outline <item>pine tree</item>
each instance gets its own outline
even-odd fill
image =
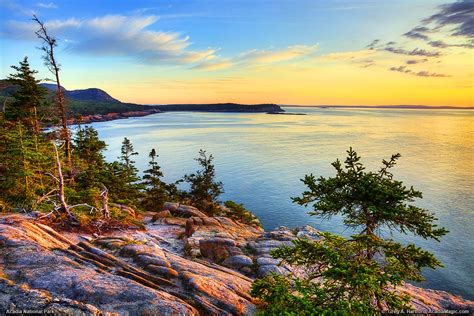
[[[105,162],[105,158],[102,152],[108,147],[104,141],[100,140],[97,132],[94,128],[90,126],[80,127],[79,128],[74,138],[74,144],[73,148],[75,152],[75,155],[85,169],[90,170],[94,174],[103,169]]]
[[[155,149],[152,149],[149,154],[150,161],[149,162],[149,169],[145,170],[143,178],[143,184],[145,188],[145,194],[142,205],[144,209],[149,210],[160,210],[164,202],[168,201],[170,197],[169,194],[170,185],[165,183],[162,179],[163,175],[161,169],[156,160],[158,156]]]
[[[352,314],[374,314],[384,310],[397,310],[410,309],[410,297],[396,290],[405,280],[420,281],[424,280],[421,271],[425,267],[433,269],[442,265],[432,254],[419,248],[412,244],[404,245],[390,239],[384,239],[380,234],[382,230],[391,231],[395,230],[437,240],[448,232],[443,228],[437,228],[436,219],[428,210],[420,208],[412,204],[416,198],[421,198],[423,194],[412,187],[408,188],[400,181],[394,180],[391,171],[400,155],[393,155],[389,161],[383,160],[381,169],[377,172],[367,172],[356,152],[351,147],[343,166],[338,159],[332,164],[336,171],[336,176],[328,178],[308,175],[301,181],[309,188],[300,196],[292,200],[301,205],[313,204],[313,211],[309,213],[326,219],[337,215],[342,217],[347,226],[358,232],[349,239],[323,232],[319,241],[297,239],[292,247],[282,247],[271,254],[291,265],[297,266],[307,274],[305,278],[295,277],[269,276],[254,283],[252,294],[262,300],[264,313],[270,315],[278,308],[282,313],[315,314],[333,313]]]
[[[6,110],[6,119],[13,121],[21,121],[33,131],[35,135],[38,135],[40,131],[40,125],[38,111],[44,100],[47,93],[45,89],[38,85],[40,81],[35,78],[35,74],[39,72],[31,69],[28,61],[28,57],[25,57],[19,64],[19,66],[10,66],[17,72],[10,75],[8,79],[20,87],[12,95],[14,101],[10,104]]]
[[[73,201],[79,203],[87,203],[97,207],[101,204],[100,199],[100,194],[103,189],[106,176],[106,162],[103,153],[107,146],[105,142],[99,139],[97,131],[93,127],[88,126],[79,128],[73,140],[73,156],[76,168],[79,169],[76,179],[75,185],[76,195]]]
[[[197,207],[211,214],[215,213],[219,211],[217,198],[224,192],[222,182],[216,181],[215,178],[215,167],[213,163],[213,154],[207,155],[206,151],[201,149],[199,152],[199,157],[195,159],[201,167],[196,173],[184,176],[183,181],[190,183],[190,190],[188,194],[191,200],[191,203]]]
[[[48,184],[50,181],[45,174],[51,170],[52,164],[52,153],[46,149],[48,142],[43,135],[34,135],[32,130],[25,125],[20,121],[6,121],[2,116],[0,119],[0,191],[2,194],[3,204],[12,208],[31,209],[35,207],[35,202],[48,188]]]
[[[126,182],[131,185],[141,179],[137,176],[139,170],[135,166],[135,161],[132,160],[133,156],[138,155],[138,152],[135,152],[133,145],[129,139],[125,137],[122,143],[121,151],[121,155],[118,159],[124,164],[125,170]]]
[[[138,204],[142,194],[143,185],[139,182],[140,178],[138,175],[138,170],[135,166],[135,162],[132,157],[139,154],[134,151],[133,145],[129,139],[125,137],[122,143],[121,151],[121,155],[118,157],[119,161],[115,161],[111,163],[106,164],[106,171],[104,175],[103,183],[109,190],[111,198],[115,201],[126,204],[134,205]]]

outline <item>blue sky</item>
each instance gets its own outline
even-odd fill
[[[416,97],[412,100],[400,97],[405,86],[401,83],[393,87],[400,91],[394,98],[369,100],[356,94],[351,87],[347,87],[347,98],[340,99],[327,96],[318,99],[318,90],[312,96],[297,87],[291,87],[291,82],[320,84],[322,79],[349,73],[348,77],[360,78],[369,84],[372,80],[365,70],[343,68],[360,58],[359,68],[371,68],[374,77],[401,76],[411,82],[417,78],[416,84],[434,89],[448,80],[456,87],[439,101],[467,105],[472,104],[472,99],[461,98],[459,87],[472,85],[472,72],[464,73],[453,83],[453,73],[440,73],[448,69],[458,72],[458,68],[469,68],[469,58],[472,54],[472,34],[453,37],[449,30],[464,24],[450,24],[436,30],[437,19],[431,24],[430,39],[450,43],[443,51],[446,68],[442,68],[438,60],[429,63],[430,68],[409,69],[404,66],[407,60],[396,59],[406,51],[434,49],[428,43],[403,35],[417,26],[424,25],[421,21],[443,11],[442,5],[453,5],[453,1],[424,0],[420,1],[397,0],[391,1],[293,1],[275,0],[233,1],[229,0],[213,1],[34,1],[4,0],[1,5],[1,76],[5,77],[11,72],[10,65],[15,64],[27,54],[34,68],[39,70],[42,77],[50,76],[41,64],[41,52],[35,48],[41,44],[34,36],[34,26],[30,21],[32,14],[36,14],[59,40],[58,57],[63,67],[63,83],[69,89],[99,86],[126,101],[148,103],[185,102],[221,102],[228,101],[315,104],[323,102],[368,103],[393,103],[401,102],[434,104],[432,98]],[[461,1],[463,16],[472,15],[471,0]],[[380,43],[370,50],[381,52],[374,56],[366,47],[376,38]],[[274,83],[267,75],[271,72],[286,78]],[[136,95],[126,94],[122,87],[132,87],[141,92]],[[395,42],[397,46],[388,54],[384,43]],[[177,97],[179,89],[191,92],[185,97]],[[354,57],[328,58],[350,53],[354,53]],[[278,87],[279,91],[271,91],[264,82]],[[150,93],[150,87],[161,86],[156,93]],[[392,80],[388,79],[384,89],[393,86]],[[288,92],[280,96],[281,88],[286,86]],[[273,92],[278,92],[275,99],[268,96]],[[260,94],[254,87],[263,87]],[[465,41],[471,41],[468,48],[464,45]],[[247,91],[250,97],[241,97]],[[339,64],[332,61],[339,58]]]

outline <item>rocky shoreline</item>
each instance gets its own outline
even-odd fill
[[[132,111],[120,113],[97,114],[93,115],[87,115],[81,116],[80,121],[76,118],[72,118],[68,119],[68,125],[74,125],[79,123],[82,124],[86,124],[96,122],[102,122],[128,118],[133,117],[141,117],[157,113],[161,113],[162,111],[155,109],[149,109],[151,110],[139,111]]]
[[[256,225],[249,225],[237,222],[227,217],[209,217],[193,207],[167,202],[160,212],[144,214],[145,230],[130,229],[98,234],[59,232],[44,224],[33,214],[4,214],[0,216],[0,311],[26,309],[45,310],[77,315],[96,315],[114,312],[121,315],[252,315],[256,313],[256,303],[249,293],[253,280],[270,272],[287,273],[291,271],[291,267],[283,265],[269,255],[271,250],[283,245],[291,245],[291,240],[299,237],[318,239],[318,231],[309,226],[293,229],[282,227],[266,232]],[[407,284],[398,290],[408,292],[413,298],[412,302],[417,311],[422,312],[445,310],[474,310],[474,303],[443,291],[427,290]]]

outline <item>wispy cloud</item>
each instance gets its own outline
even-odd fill
[[[405,36],[412,39],[419,39],[427,41],[429,38],[425,33],[429,31],[429,29],[425,27],[417,27],[403,34]]]
[[[0,7],[11,12],[18,13],[29,16],[35,14],[35,11],[31,9],[19,4],[15,1],[11,0],[2,0],[4,1],[0,1]]]
[[[340,52],[331,53],[320,56],[317,59],[325,61],[360,61],[361,59],[365,59],[377,55],[377,52],[370,49],[369,49],[364,50]]]
[[[418,59],[408,60],[407,59],[406,64],[410,65],[415,64],[423,63],[428,61],[428,59],[424,58],[426,59]]]
[[[470,48],[474,48],[474,41],[458,44],[449,44],[441,40],[438,40],[434,41],[430,41],[428,44],[433,47],[440,48],[457,47]]]
[[[221,70],[231,68],[234,64],[229,60],[223,60],[219,61],[210,61],[199,64],[193,67],[193,69],[212,71]]]
[[[367,48],[371,50],[372,50],[376,49],[381,41],[380,39],[376,39],[374,40],[368,45],[365,47]]]
[[[46,27],[56,36],[68,40],[66,49],[75,53],[103,56],[123,56],[132,58],[138,62],[147,64],[170,63],[193,63],[214,58],[216,49],[192,50],[189,37],[183,36],[179,33],[155,31],[149,30],[148,27],[154,24],[159,19],[155,16],[139,16],[107,15],[91,19],[81,20],[72,18],[64,20],[51,20],[45,22]],[[3,35],[11,38],[30,39],[35,38],[34,31],[37,26],[31,23],[13,21],[8,23]]]
[[[298,58],[305,57],[309,56],[315,53],[319,49],[319,45],[314,45],[310,46],[306,45],[294,45],[283,49],[269,50],[264,50],[256,49],[242,53],[235,58],[235,61],[238,61],[246,63],[256,63],[261,64],[287,61]]]
[[[392,67],[388,70],[399,72],[405,73],[409,73],[412,71],[408,69],[407,70],[406,66],[401,66],[397,67]]]
[[[420,71],[415,73],[416,76],[427,77],[451,77],[448,75],[444,74],[436,73],[425,71]]]
[[[438,73],[426,71],[425,70],[421,71],[414,71],[410,69],[409,69],[405,66],[399,66],[397,67],[392,67],[388,69],[391,71],[398,72],[406,74],[408,74],[421,77],[450,77],[449,75],[445,74]]]
[[[220,70],[230,68],[236,66],[244,66],[261,65],[284,62],[313,56],[319,50],[319,45],[295,45],[280,49],[255,49],[247,51],[230,58],[221,59],[217,58],[212,60],[208,60],[194,67],[194,69],[207,70]]]
[[[41,8],[50,9],[55,9],[59,7],[54,3],[52,2],[47,3],[41,2],[40,2],[36,4],[38,5],[37,6]]]
[[[412,50],[408,50],[403,48],[397,48],[390,46],[389,47],[385,47],[384,50],[392,53],[397,54],[412,56],[416,56],[435,57],[439,57],[442,55],[441,53],[436,51],[434,52],[419,48],[416,48]]]
[[[430,46],[440,48],[457,47],[474,48],[474,1],[470,0],[462,0],[449,4],[441,5],[439,12],[421,21],[422,26],[418,26],[404,34],[407,37],[414,39],[418,39],[426,41]],[[434,40],[430,38],[444,32],[448,32],[454,40],[458,39],[456,43],[448,43],[438,40]]]
[[[463,36],[469,38],[474,38],[474,1],[470,0],[462,0],[440,6],[441,11],[422,21],[425,25],[433,23],[435,25],[435,29],[439,29],[446,26],[450,27],[451,36]]]

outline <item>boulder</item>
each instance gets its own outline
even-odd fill
[[[175,270],[171,268],[163,266],[159,266],[151,264],[147,266],[144,269],[152,273],[154,273],[163,276],[167,278],[175,278],[179,276],[178,272]]]
[[[292,230],[284,226],[281,226],[272,231],[266,232],[261,236],[264,238],[271,239],[283,241],[290,241],[294,239],[295,239],[295,235]]]
[[[169,210],[165,210],[160,212],[159,212],[153,215],[152,217],[152,221],[154,222],[158,220],[158,219],[172,217],[172,216]]]
[[[231,256],[243,254],[241,250],[237,247],[235,241],[231,239],[225,238],[213,237],[215,238],[203,239],[199,241],[199,245],[200,251],[203,256],[212,260],[215,262],[221,262],[228,257]]]
[[[278,259],[266,257],[258,257],[256,260],[256,264],[260,266],[267,265],[276,265],[280,263],[281,259]]]
[[[296,237],[300,238],[304,238],[316,240],[320,239],[320,232],[316,229],[311,226],[307,225],[299,229],[296,235]]]
[[[222,263],[222,265],[226,266],[233,269],[238,269],[238,270],[242,268],[252,266],[253,262],[251,258],[245,255],[236,255],[226,258]]]
[[[278,266],[274,265],[265,265],[258,267],[257,274],[257,275],[260,279],[270,273],[285,274],[285,270],[282,268]]]
[[[135,257],[134,259],[139,265],[144,266],[152,265],[157,266],[169,267],[171,266],[169,262],[164,257],[160,257],[155,255],[146,253],[147,254],[141,254]]]
[[[198,209],[192,206],[182,205],[175,203],[166,202],[163,206],[163,211],[168,211],[175,216],[184,217],[196,217],[203,218],[208,217],[207,215],[202,212]]]
[[[185,218],[173,217],[168,217],[164,218],[157,218],[154,224],[159,225],[175,225],[185,227],[187,222],[187,219]]]
[[[254,240],[262,235],[263,231],[260,227],[256,227],[236,222],[226,217],[212,217],[202,218],[192,217],[187,220],[185,232],[188,237],[193,236],[214,236],[218,234],[224,234],[235,240],[239,244],[246,244],[249,240]]]
[[[162,210],[174,211],[175,210],[179,207],[180,204],[178,203],[169,202],[165,202],[162,208]]]

